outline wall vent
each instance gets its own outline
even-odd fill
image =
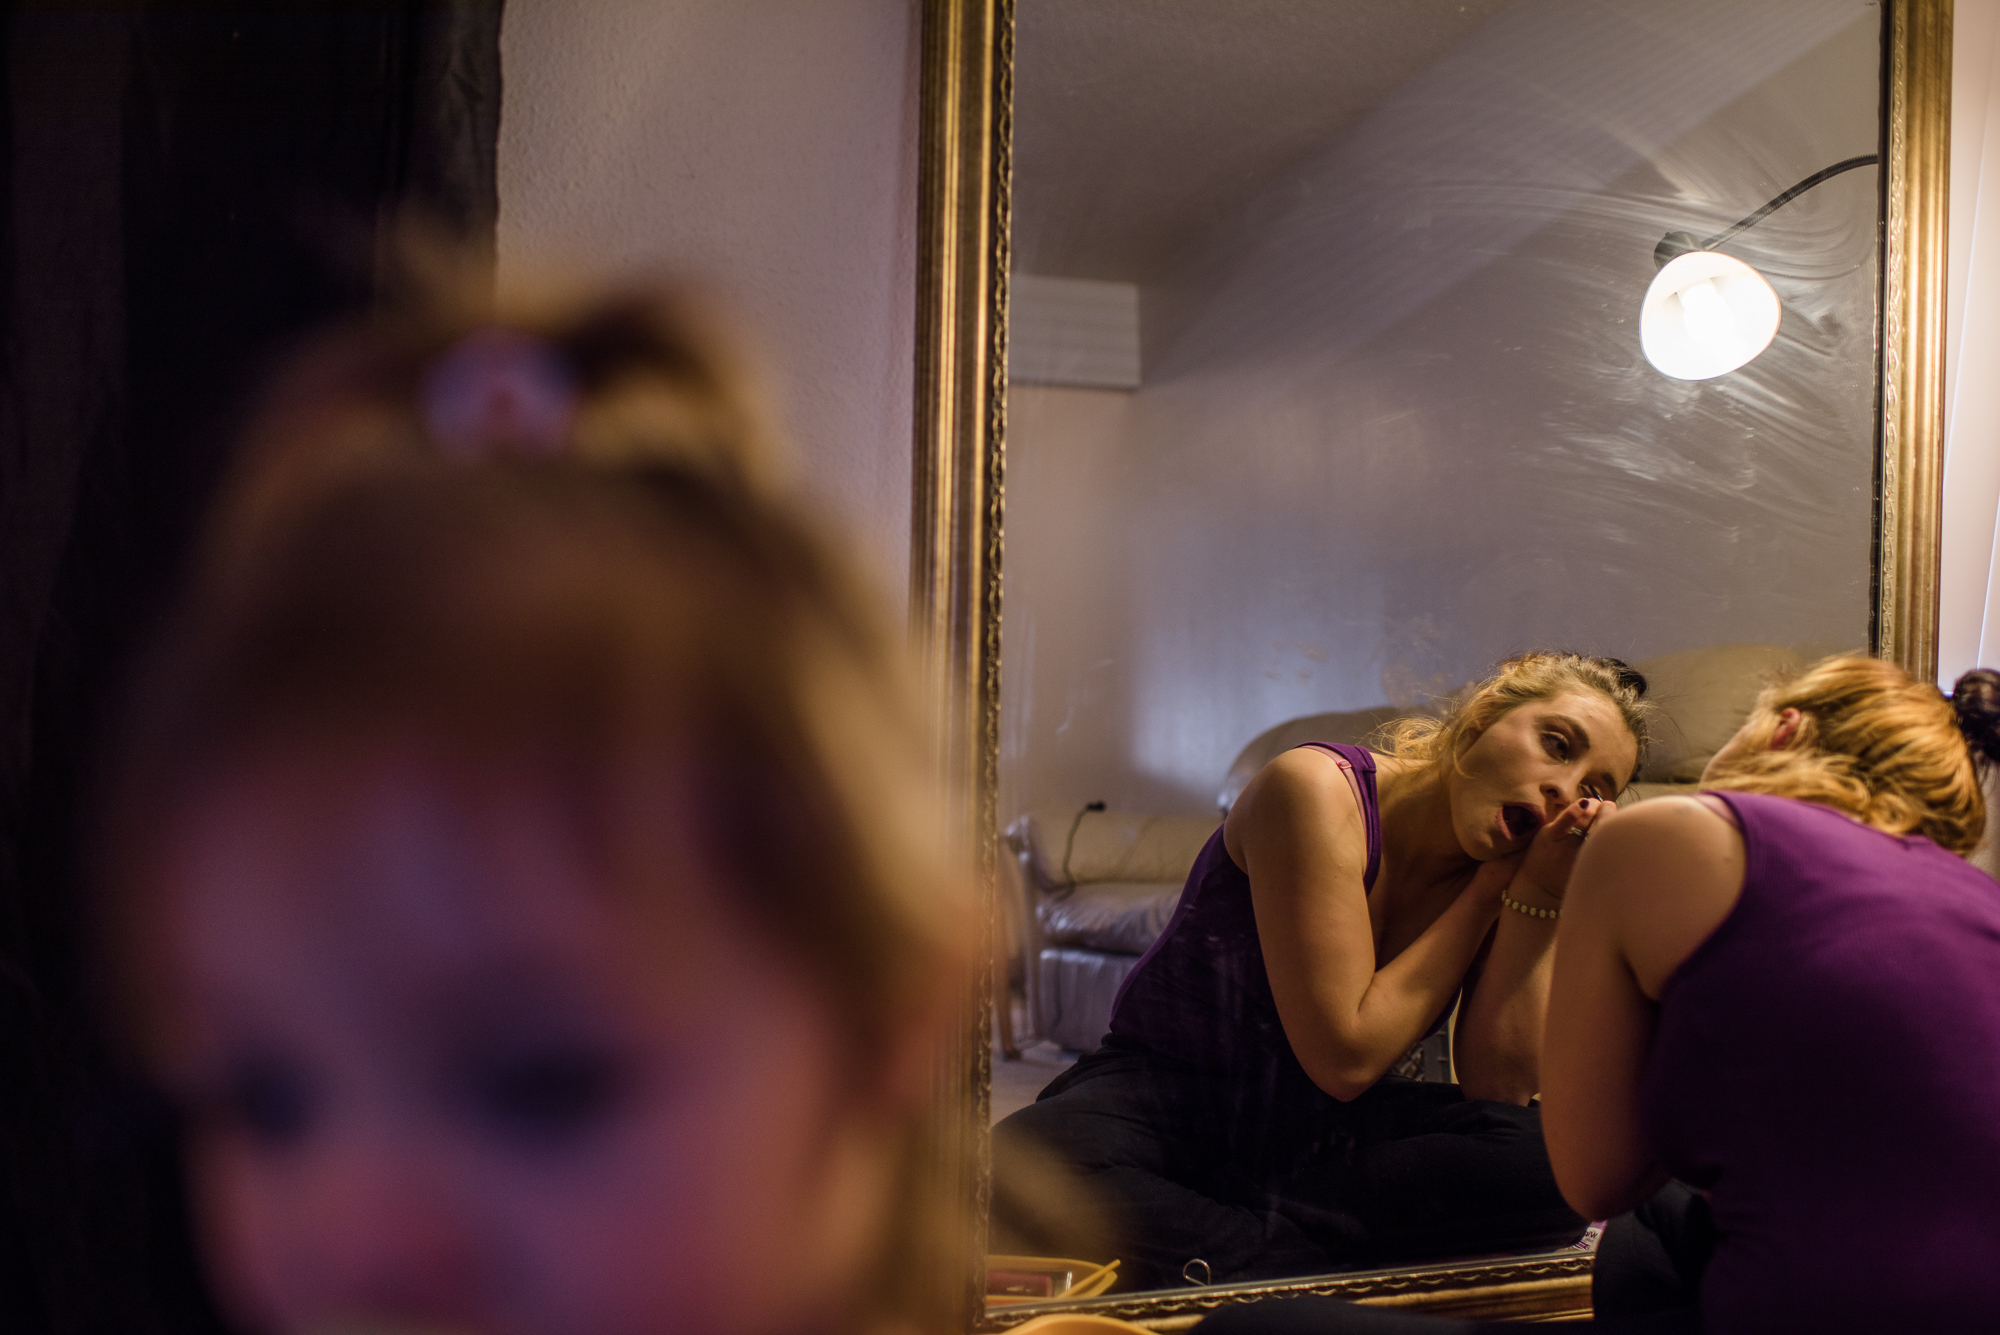
[[[1131,390],[1141,384],[1138,286],[1128,283],[1058,278],[1016,273],[1010,277],[1008,330],[1009,378],[1012,383]]]

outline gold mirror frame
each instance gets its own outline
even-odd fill
[[[938,729],[938,781],[952,797],[957,832],[978,851],[988,910],[980,920],[985,949],[993,947],[991,892],[997,860],[997,792],[1014,0],[925,0],[923,7],[910,619]],[[1887,0],[1881,318],[1873,650],[1925,679],[1936,674],[1943,426],[1945,292],[1952,0]],[[983,1305],[985,1220],[991,1184],[986,1157],[994,991],[990,974],[966,1001],[955,1040],[941,1058],[935,1171],[969,1223],[964,1272],[939,1278],[939,1300],[959,1315],[958,1329],[997,1330],[1047,1312],[1077,1307],[1163,1329],[1183,1328],[1217,1306],[1276,1295],[1327,1294],[1454,1315],[1542,1318],[1589,1314],[1589,1257],[1539,1258],[1351,1273],[987,1312]]]

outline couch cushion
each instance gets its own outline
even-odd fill
[[[1138,958],[1134,955],[1106,953],[1076,948],[1047,948],[1040,952],[1036,977],[1036,1014],[1041,1036],[1066,1049],[1081,1052],[1096,1051],[1106,1034],[1116,993]]]
[[[1134,954],[1143,953],[1159,935],[1176,906],[1183,884],[1144,882],[1092,882],[1039,901],[1035,910],[1044,940],[1052,945],[1084,947]]]
[[[1036,811],[1017,821],[1008,829],[1011,843],[1030,852],[1030,866],[1045,892],[1072,884],[1095,882],[1171,883],[1177,891],[1202,848],[1219,824],[1217,816],[1156,816],[1125,812]]]
[[[1365,710],[1319,714],[1292,719],[1265,730],[1243,748],[1227,773],[1217,799],[1220,811],[1227,812],[1241,791],[1263,766],[1282,752],[1305,742],[1361,744],[1385,725],[1398,719],[1428,712],[1418,708],[1402,709],[1385,705]]]
[[[1736,732],[1764,686],[1804,667],[1803,657],[1793,650],[1765,644],[1733,644],[1663,655],[1633,665],[1649,679],[1648,698],[1664,713],[1640,779],[1655,783],[1694,782],[1710,758]]]

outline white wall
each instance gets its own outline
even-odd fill
[[[509,282],[546,259],[618,273],[661,269],[706,279],[735,303],[763,344],[800,449],[808,484],[865,536],[892,591],[903,589],[907,544],[914,248],[917,22],[912,0],[510,0],[502,41],[506,91],[500,149],[502,279]],[[1097,489],[1071,487],[1057,465],[1131,415],[1121,396],[1020,391],[1013,404],[1008,567],[1010,610],[1026,606],[1023,579],[1092,589],[1090,597],[1008,624],[1006,750],[1014,764],[1033,746],[1064,779],[1060,801],[1106,795],[1138,805],[1201,807],[1210,777],[1254,728],[1286,714],[1409,693],[1425,678],[1420,664],[1385,682],[1380,662],[1328,690],[1332,646],[1326,633],[1264,635],[1248,641],[1220,723],[1212,693],[1138,712],[1104,630],[1136,619],[1132,598],[1113,584],[1120,569],[1146,560],[1137,535],[1104,556],[1087,548],[1122,490],[1144,495],[1149,481],[1096,459]],[[1942,680],[1977,661],[2000,662],[2000,585],[1993,531],[2000,508],[2000,377],[1983,369],[2000,364],[2000,75],[2000,0],[1957,0]],[[1405,447],[1423,423],[1386,403],[1369,417],[1387,470],[1404,480],[1432,465]],[[1193,525],[1208,559],[1226,567],[1266,537],[1195,510],[1158,521]],[[1187,618],[1148,652],[1199,656],[1221,633]],[[1322,575],[1281,569],[1273,587],[1296,607],[1328,604]],[[1359,572],[1341,572],[1333,594],[1373,616],[1387,597]],[[1141,727],[1181,758],[1152,768],[1129,761]],[[1030,500],[1038,486],[1051,497],[1050,522],[1038,533]],[[1419,649],[1437,628],[1410,617],[1404,640]]]
[[[1958,0],[1955,13],[1948,278],[1946,448],[1943,513],[1939,680],[1945,687],[1972,666],[2000,664],[2000,554],[1995,543],[1996,514],[2000,514],[2000,0]]]
[[[502,35],[504,94],[499,160],[501,282],[548,264],[614,275],[660,272],[699,280],[739,312],[769,365],[810,488],[859,532],[896,597],[907,587],[914,307],[918,28],[914,0],[508,0]]]
[[[1145,295],[1146,384],[1119,407],[1104,393],[1016,388],[1011,407],[1003,701],[1003,811],[1103,800],[1145,810],[1203,812],[1234,753],[1263,728],[1304,713],[1421,702],[1523,648],[1554,645],[1634,659],[1711,644],[1758,640],[1827,651],[1866,644],[1873,440],[1874,172],[1851,171],[1798,200],[1729,247],[1771,277],[1787,309],[1778,343],[1742,373],[1697,385],[1666,380],[1640,359],[1635,318],[1662,231],[1714,232],[1822,165],[1874,149],[1878,11],[1856,4],[1784,9],[1784,31],[1721,47],[1759,50],[1764,62],[1692,92],[1587,25],[1623,21],[1618,7],[1544,1],[1507,12],[1463,50],[1285,179]],[[1541,33],[1530,21],[1575,18]]]

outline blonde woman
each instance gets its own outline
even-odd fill
[[[1700,796],[1649,802],[1606,823],[1584,849],[1564,898],[1544,1066],[1547,1144],[1563,1194],[1579,1212],[1601,1218],[1638,1207],[1671,1175],[1692,1189],[1659,1198],[1608,1236],[1598,1287],[1599,1313],[1695,1300],[1709,1331],[1989,1330],[2000,1303],[2000,973],[2000,886],[1961,859],[1978,843],[1986,820],[1976,767],[1999,751],[2000,677],[1984,669],[1961,680],[1952,700],[1883,661],[1842,656],[1764,692],[1744,726],[1707,767]]]
[[[1540,652],[1515,659],[1469,692],[1449,719],[1405,722],[1383,755],[1355,746],[1305,745],[1277,757],[1247,787],[1192,869],[1173,919],[1120,991],[1106,1043],[995,1130],[998,1186],[1052,1157],[1109,1221],[1098,1250],[1122,1258],[1129,1288],[1316,1272],[1343,1265],[1530,1246],[1574,1238],[1585,1226],[1564,1204],[1549,1173],[1532,1096],[1541,1087],[1540,1048],[1560,893],[1581,840],[1634,775],[1647,728],[1643,678],[1615,660]],[[1385,1074],[1464,996],[1453,1054],[1462,1085],[1421,1084]],[[1011,1235],[1003,1217],[998,1235],[1015,1247],[1050,1241]]]

